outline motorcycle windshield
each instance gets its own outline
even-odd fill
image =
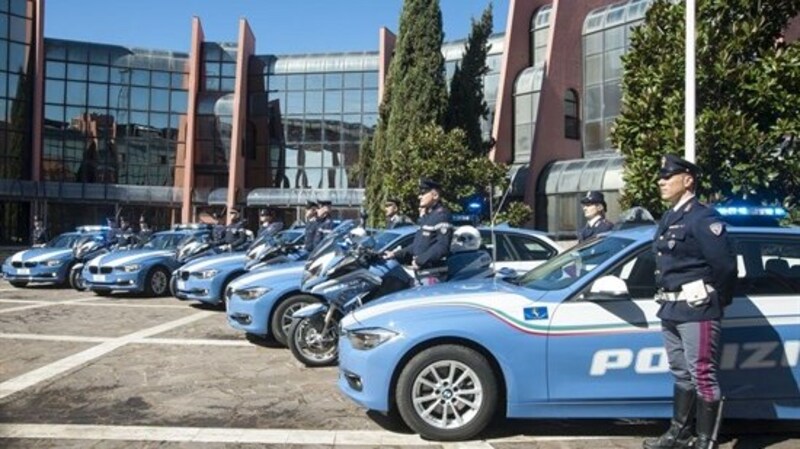
[[[107,243],[102,235],[98,234],[93,235],[82,236],[74,245],[73,249],[73,253],[76,258],[81,258],[87,254],[103,246]]]
[[[343,241],[348,235],[350,231],[357,227],[357,223],[353,220],[345,220],[331,231],[316,247],[309,256],[309,260],[313,260],[322,255],[335,250],[338,242]]]

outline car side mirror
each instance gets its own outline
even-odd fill
[[[591,286],[589,290],[584,296],[585,299],[595,301],[611,300],[630,299],[631,297],[626,284],[623,280],[618,277],[609,275],[598,278]]]
[[[498,277],[505,278],[512,277],[516,277],[517,275],[517,271],[509,267],[502,267],[497,270],[496,275]]]

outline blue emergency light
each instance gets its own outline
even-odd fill
[[[717,206],[715,208],[720,215],[728,217],[767,217],[782,218],[787,216],[787,211],[783,208],[779,206]]]

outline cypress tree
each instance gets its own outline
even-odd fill
[[[488,42],[492,32],[493,13],[491,3],[482,14],[480,20],[472,20],[472,26],[470,34],[465,45],[465,51],[460,65],[456,67],[450,86],[450,90],[446,129],[461,128],[466,134],[469,147],[474,156],[484,156],[488,146],[483,139],[481,128],[481,120],[488,118],[489,112],[488,106],[484,98],[484,77],[489,71],[486,61],[490,46]]]

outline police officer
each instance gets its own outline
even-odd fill
[[[34,225],[33,229],[31,233],[31,242],[32,246],[38,245],[42,245],[46,244],[49,239],[49,237],[43,221],[41,217],[35,214],[33,218]]]
[[[236,209],[229,209],[229,224],[224,227],[224,243],[229,246],[228,249],[231,250],[238,246],[247,239],[246,228],[246,221],[240,218],[240,212]]]
[[[315,240],[317,229],[317,210],[318,206],[317,202],[309,200],[306,204],[305,219],[305,226],[304,249],[309,252],[313,251],[315,244]]]
[[[118,246],[127,246],[132,244],[134,239],[134,233],[130,225],[130,224],[125,216],[119,216],[119,227],[115,231],[116,242]]]
[[[216,244],[221,244],[224,242],[226,231],[226,227],[221,222],[222,218],[221,214],[217,212],[213,212],[211,216],[213,221],[211,237],[212,241]]]
[[[152,229],[149,225],[144,215],[139,216],[139,229],[137,237],[139,244],[143,244],[149,240],[153,233]]]
[[[274,235],[283,229],[284,225],[283,222],[275,220],[275,214],[273,210],[269,208],[263,208],[259,210],[259,227],[257,235],[257,239],[265,235]]]
[[[393,197],[386,200],[384,205],[384,209],[387,225],[387,229],[392,229],[404,226],[409,226],[414,224],[409,218],[400,212],[399,206],[401,202]]]
[[[424,215],[419,221],[419,228],[414,238],[412,245],[399,250],[387,252],[383,258],[395,258],[404,263],[411,262],[411,266],[416,270],[417,277],[421,285],[431,285],[445,280],[447,275],[446,259],[449,253],[450,246],[453,230],[451,223],[450,211],[441,203],[442,189],[440,184],[430,179],[420,179],[419,190],[420,209],[424,208]]]
[[[587,221],[586,225],[578,232],[578,241],[582,242],[591,238],[601,233],[611,231],[614,224],[605,218],[607,207],[603,194],[598,191],[588,191],[584,197],[580,200],[583,210],[584,216]]]
[[[672,449],[676,448],[715,449],[717,432],[721,415],[721,396],[717,375],[719,364],[721,323],[724,307],[730,303],[737,274],[736,259],[729,242],[725,226],[715,211],[698,201],[695,195],[700,170],[695,164],[671,155],[663,157],[658,184],[661,198],[671,205],[660,221],[653,244],[656,255],[656,300],[661,304],[657,315],[662,321],[662,334],[671,372],[674,378],[673,416],[670,427],[661,437],[644,440],[644,449]],[[692,445],[693,424],[696,425],[697,438]]]
[[[318,203],[316,229],[314,236],[314,248],[330,233],[330,231],[335,227],[331,215],[331,201],[325,200],[320,200]]]

